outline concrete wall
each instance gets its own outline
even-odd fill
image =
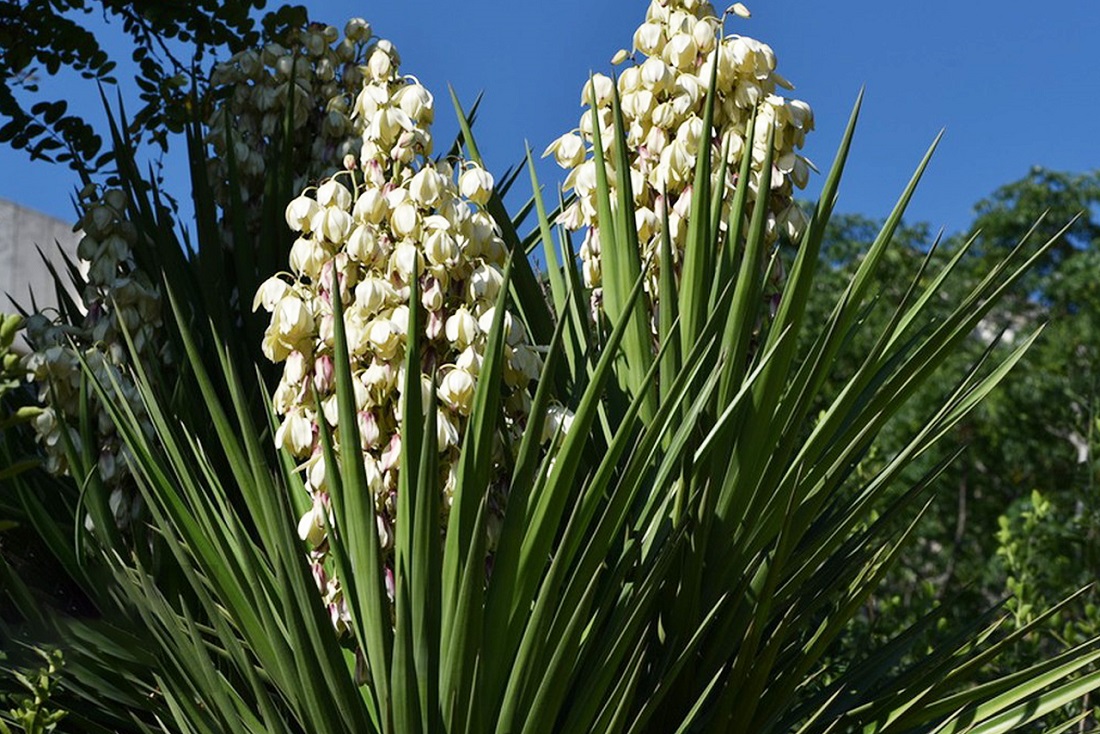
[[[59,251],[59,244],[75,261],[75,250],[81,235],[73,231],[73,225],[0,198],[0,312],[11,312],[15,310],[9,296],[29,311],[32,292],[40,309],[56,304],[53,280],[38,251],[39,247],[63,276],[67,273]]]
[[[62,249],[76,262],[76,247],[82,234],[72,231],[74,225],[0,198],[0,313],[14,313],[18,311],[12,300],[26,311],[31,311],[31,294],[39,311],[48,312],[57,305],[55,282],[39,253],[39,248],[54,265],[57,271],[66,281],[70,295],[76,293],[68,282],[68,270],[60,253]],[[25,351],[28,347],[21,334],[16,340],[15,346],[18,351]]]

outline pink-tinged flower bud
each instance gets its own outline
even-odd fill
[[[316,358],[314,362],[314,368],[313,383],[318,392],[323,395],[331,392],[334,387],[334,365],[332,357],[326,354]]]
[[[306,365],[304,355],[299,351],[294,350],[290,353],[286,360],[284,368],[284,378],[289,384],[296,385],[301,383],[306,373]]]
[[[430,278],[421,296],[421,302],[424,308],[430,312],[435,312],[442,308],[444,297],[439,281],[433,278]]]
[[[379,443],[381,435],[376,418],[373,412],[369,411],[362,411],[358,413],[358,428],[360,436],[361,446],[364,450],[375,448]]]
[[[443,334],[444,326],[444,320],[441,310],[429,311],[428,321],[426,325],[425,333],[428,339],[433,340],[437,339]]]
[[[396,467],[400,461],[401,449],[401,443],[400,434],[395,433],[391,438],[387,447],[383,452],[379,464],[377,468],[382,472],[386,472]]]

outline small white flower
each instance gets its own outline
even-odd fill
[[[558,164],[564,168],[572,168],[582,163],[585,157],[585,148],[583,138],[573,133],[567,133],[550,144],[543,153],[543,157],[553,154]]]
[[[563,436],[569,432],[574,416],[572,412],[561,406],[556,404],[552,404],[548,407],[546,418],[542,429],[541,440],[544,444],[554,438],[560,431]]]
[[[343,243],[350,233],[353,223],[352,216],[342,209],[330,206],[322,208],[314,214],[310,224],[312,231],[320,235],[330,242],[336,244]]]
[[[494,181],[492,175],[487,171],[479,166],[473,165],[461,174],[459,181],[459,187],[462,195],[480,206],[484,206],[489,200],[493,191]]]
[[[353,211],[353,216],[356,221],[379,224],[386,218],[388,210],[388,204],[382,191],[377,188],[367,188],[357,198]]]
[[[266,311],[271,312],[289,289],[289,285],[281,278],[277,276],[273,276],[265,281],[257,291],[253,301],[252,311],[254,312],[262,305]]]
[[[297,409],[290,412],[277,430],[275,437],[275,444],[285,449],[293,455],[300,457],[306,455],[312,447],[313,441],[313,427],[312,422],[302,409]]]
[[[463,370],[456,368],[446,373],[441,380],[438,392],[440,400],[446,405],[462,415],[468,415],[472,405],[476,384],[474,376]]]
[[[446,338],[455,345],[457,349],[463,350],[472,345],[481,333],[476,319],[465,306],[460,306],[456,312],[447,319],[445,327]]]
[[[320,207],[314,199],[304,196],[298,196],[287,205],[285,218],[288,225],[293,231],[308,233],[310,229],[310,224],[316,214],[320,211]]]
[[[401,346],[401,335],[391,320],[380,318],[371,322],[368,328],[367,337],[371,348],[378,357],[390,361],[396,357]]]
[[[352,193],[342,184],[333,178],[320,185],[317,191],[317,203],[323,207],[335,207],[342,210],[346,210],[350,208],[352,204]]]

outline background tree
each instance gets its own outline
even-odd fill
[[[255,46],[261,38],[261,26],[256,23],[255,12],[264,8],[267,0],[196,0],[192,2],[160,2],[156,0],[1,0],[0,5],[0,118],[7,120],[0,128],[0,141],[27,151],[33,159],[62,162],[86,176],[108,164],[112,153],[103,151],[103,136],[78,113],[70,111],[66,100],[39,89],[43,73],[52,76],[64,70],[104,85],[105,91],[116,84],[119,69],[132,69],[140,104],[131,116],[130,133],[145,136],[163,151],[167,147],[169,134],[181,132],[192,116],[191,108],[204,92],[203,67],[211,56]],[[107,23],[117,24],[130,41],[129,59],[112,58],[95,34],[87,28],[86,17],[99,13]],[[299,23],[306,15],[301,7],[285,6],[266,17],[262,28],[270,31],[280,24]]]
[[[1100,336],[1100,172],[1076,174],[1034,169],[1018,181],[1005,185],[975,205],[975,220],[966,233],[950,234],[933,250],[934,235],[927,224],[902,227],[877,285],[883,300],[901,298],[908,280],[928,257],[934,270],[968,247],[974,257],[963,258],[946,287],[939,317],[945,315],[953,298],[984,278],[993,262],[1018,244],[1021,234],[1034,227],[1033,242],[1051,238],[1065,222],[1079,217],[1051,251],[1051,256],[1028,274],[989,315],[953,359],[958,366],[973,360],[999,339],[1005,349],[1039,326],[1044,333],[997,391],[955,429],[965,451],[942,475],[936,500],[896,570],[866,609],[863,624],[845,644],[861,644],[894,634],[934,606],[950,601],[946,616],[959,624],[1004,598],[1018,625],[1033,620],[1068,592],[1091,584],[1096,578],[1100,533],[1096,491]],[[855,214],[834,218],[823,251],[827,276],[836,288],[850,276],[881,224]],[[1007,665],[1020,665],[1048,654],[1062,641],[1087,639],[1100,631],[1094,593],[1063,611]],[[931,385],[884,433],[880,452],[866,456],[861,471],[873,471],[905,432],[926,419],[925,411],[949,385]],[[860,354],[874,328],[852,332],[851,356]],[[809,304],[824,319],[829,298],[821,296]],[[911,468],[916,473],[941,457],[928,457]],[[885,317],[869,311],[868,326]],[[843,368],[855,370],[855,358]]]

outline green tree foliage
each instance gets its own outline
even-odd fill
[[[1035,168],[1023,179],[1003,186],[975,206],[975,221],[966,233],[952,234],[932,250],[933,237],[927,224],[903,228],[877,286],[883,299],[898,298],[926,257],[934,264],[947,262],[969,241],[976,257],[963,259],[945,291],[957,295],[986,276],[992,264],[1015,246],[1020,232],[1034,227],[1036,237],[1051,237],[1064,222],[1077,219],[1052,248],[1051,257],[1034,269],[988,314],[975,334],[952,359],[957,365],[974,359],[999,339],[1005,349],[1038,327],[1044,331],[1026,357],[987,400],[955,429],[964,454],[943,473],[936,501],[894,574],[866,610],[864,634],[887,635],[915,619],[921,612],[949,600],[947,616],[958,624],[1005,597],[1018,624],[1033,620],[1069,592],[1092,583],[1096,577],[1100,535],[1096,462],[1100,335],[1100,172],[1069,174]],[[829,277],[839,284],[851,273],[877,230],[877,223],[859,216],[834,218],[824,251]],[[1094,593],[1060,612],[1011,666],[1050,654],[1060,641],[1087,639],[1099,631]],[[902,433],[921,422],[945,386],[931,385],[883,435],[882,453],[868,455],[861,470],[868,471],[882,461]],[[823,314],[828,300],[821,297],[809,306]],[[945,299],[934,319],[944,316],[954,295]],[[867,339],[870,329],[852,334],[855,344]]]
[[[115,84],[119,68],[133,68],[141,104],[133,116],[131,133],[146,133],[151,141],[164,149],[170,132],[180,132],[189,117],[188,108],[200,97],[193,97],[196,71],[212,53],[256,45],[261,35],[252,12],[264,8],[266,0],[199,0],[192,2],[161,2],[157,0],[1,0],[0,5],[0,117],[7,121],[0,127],[0,141],[28,151],[32,159],[63,162],[78,172],[89,174],[110,162],[110,152],[103,153],[103,137],[80,115],[69,110],[67,100],[40,93],[41,75],[54,76],[64,69],[108,87]],[[94,13],[117,25],[132,42],[132,52],[120,67],[86,25],[85,20]],[[301,8],[293,11],[295,20],[305,16]]]

